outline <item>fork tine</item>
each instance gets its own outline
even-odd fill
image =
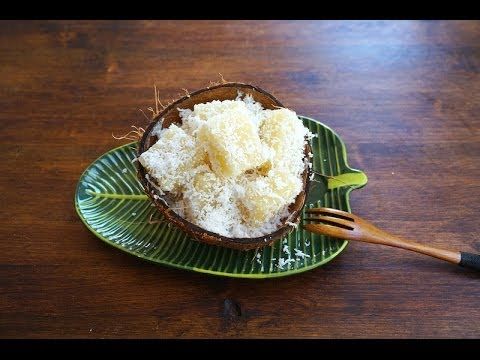
[[[326,216],[320,215],[322,216],[304,218],[304,220],[319,222],[325,223],[334,226],[336,226],[350,230],[353,230],[353,225],[351,221],[346,220],[335,217],[330,216]]]
[[[303,220],[317,222],[319,221],[319,218],[317,217],[304,217]]]
[[[314,208],[308,209],[305,211],[311,213],[325,212],[332,213],[340,215],[351,215],[351,213],[345,212],[345,211],[333,208],[319,207],[318,208]]]
[[[327,216],[331,216],[344,219],[347,220],[354,221],[355,217],[353,214],[340,210],[337,209],[320,207],[321,208],[314,208],[305,210],[305,213],[312,214],[322,214],[322,213]]]
[[[306,224],[302,226],[307,230],[311,232],[325,235],[336,238],[345,239],[353,239],[353,232],[345,229],[334,226],[318,223],[320,224]]]

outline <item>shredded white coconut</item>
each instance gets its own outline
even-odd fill
[[[155,125],[152,130],[151,133],[152,136],[158,136],[156,137],[160,138],[162,130],[163,122],[164,119],[162,117]]]
[[[298,223],[294,223],[289,221],[286,221],[286,224],[295,228],[299,227],[298,226]]]
[[[301,259],[308,258],[310,257],[310,255],[304,253],[300,250],[296,248],[294,250],[295,254],[294,255],[298,258],[303,258]]]
[[[279,269],[283,269],[284,266],[287,265],[292,262],[295,262],[295,260],[289,258],[289,259],[280,258],[278,262],[278,265],[277,265]]]

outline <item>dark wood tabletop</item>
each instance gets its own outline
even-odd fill
[[[188,90],[200,89],[223,75],[225,80],[252,83],[274,93],[281,102],[303,115],[314,117],[336,130],[347,144],[350,166],[364,170],[370,179],[366,187],[351,193],[352,211],[390,232],[439,247],[480,253],[479,221],[480,213],[480,21],[364,21],[360,22],[317,21],[1,21],[0,26],[0,130],[2,159],[0,166],[0,338],[223,338],[282,337],[333,338],[480,337],[480,274],[426,256],[369,244],[350,243],[344,252],[325,266],[291,277],[265,280],[223,278],[169,268],[145,262],[108,246],[93,235],[78,218],[73,202],[76,185],[83,170],[102,153],[126,142],[113,139],[111,133],[124,134],[132,124],[142,126],[148,123],[139,110],[153,105],[153,84],[157,85],[161,99],[167,101]]]

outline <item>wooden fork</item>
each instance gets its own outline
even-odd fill
[[[304,228],[309,231],[337,238],[385,245],[404,249],[427,255],[465,267],[480,270],[480,255],[464,252],[446,250],[405,240],[385,232],[379,229],[370,223],[357,216],[347,212],[330,208],[313,208],[304,211],[313,216],[304,218],[304,219],[315,223],[305,224]]]

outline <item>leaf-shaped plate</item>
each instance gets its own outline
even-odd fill
[[[248,278],[264,278],[285,276],[309,270],[328,262],[340,253],[347,246],[347,241],[335,239],[307,232],[300,226],[286,237],[258,251],[241,251],[205,244],[192,240],[183,232],[167,223],[159,221],[149,222],[151,217],[155,220],[162,220],[161,214],[151,204],[136,177],[136,170],[132,162],[135,156],[136,143],[130,143],[109,151],[93,162],[82,175],[79,181],[75,197],[76,210],[84,223],[94,234],[107,243],[131,254],[150,261],[183,269],[224,276]],[[329,207],[350,211],[349,194],[352,189],[359,188],[366,184],[367,178],[365,174],[348,166],[345,144],[335,132],[327,126],[313,119],[300,116],[305,126],[319,136],[312,139],[313,159],[313,170],[329,177],[317,176],[316,180],[311,186],[305,207],[311,208],[321,206]]]

